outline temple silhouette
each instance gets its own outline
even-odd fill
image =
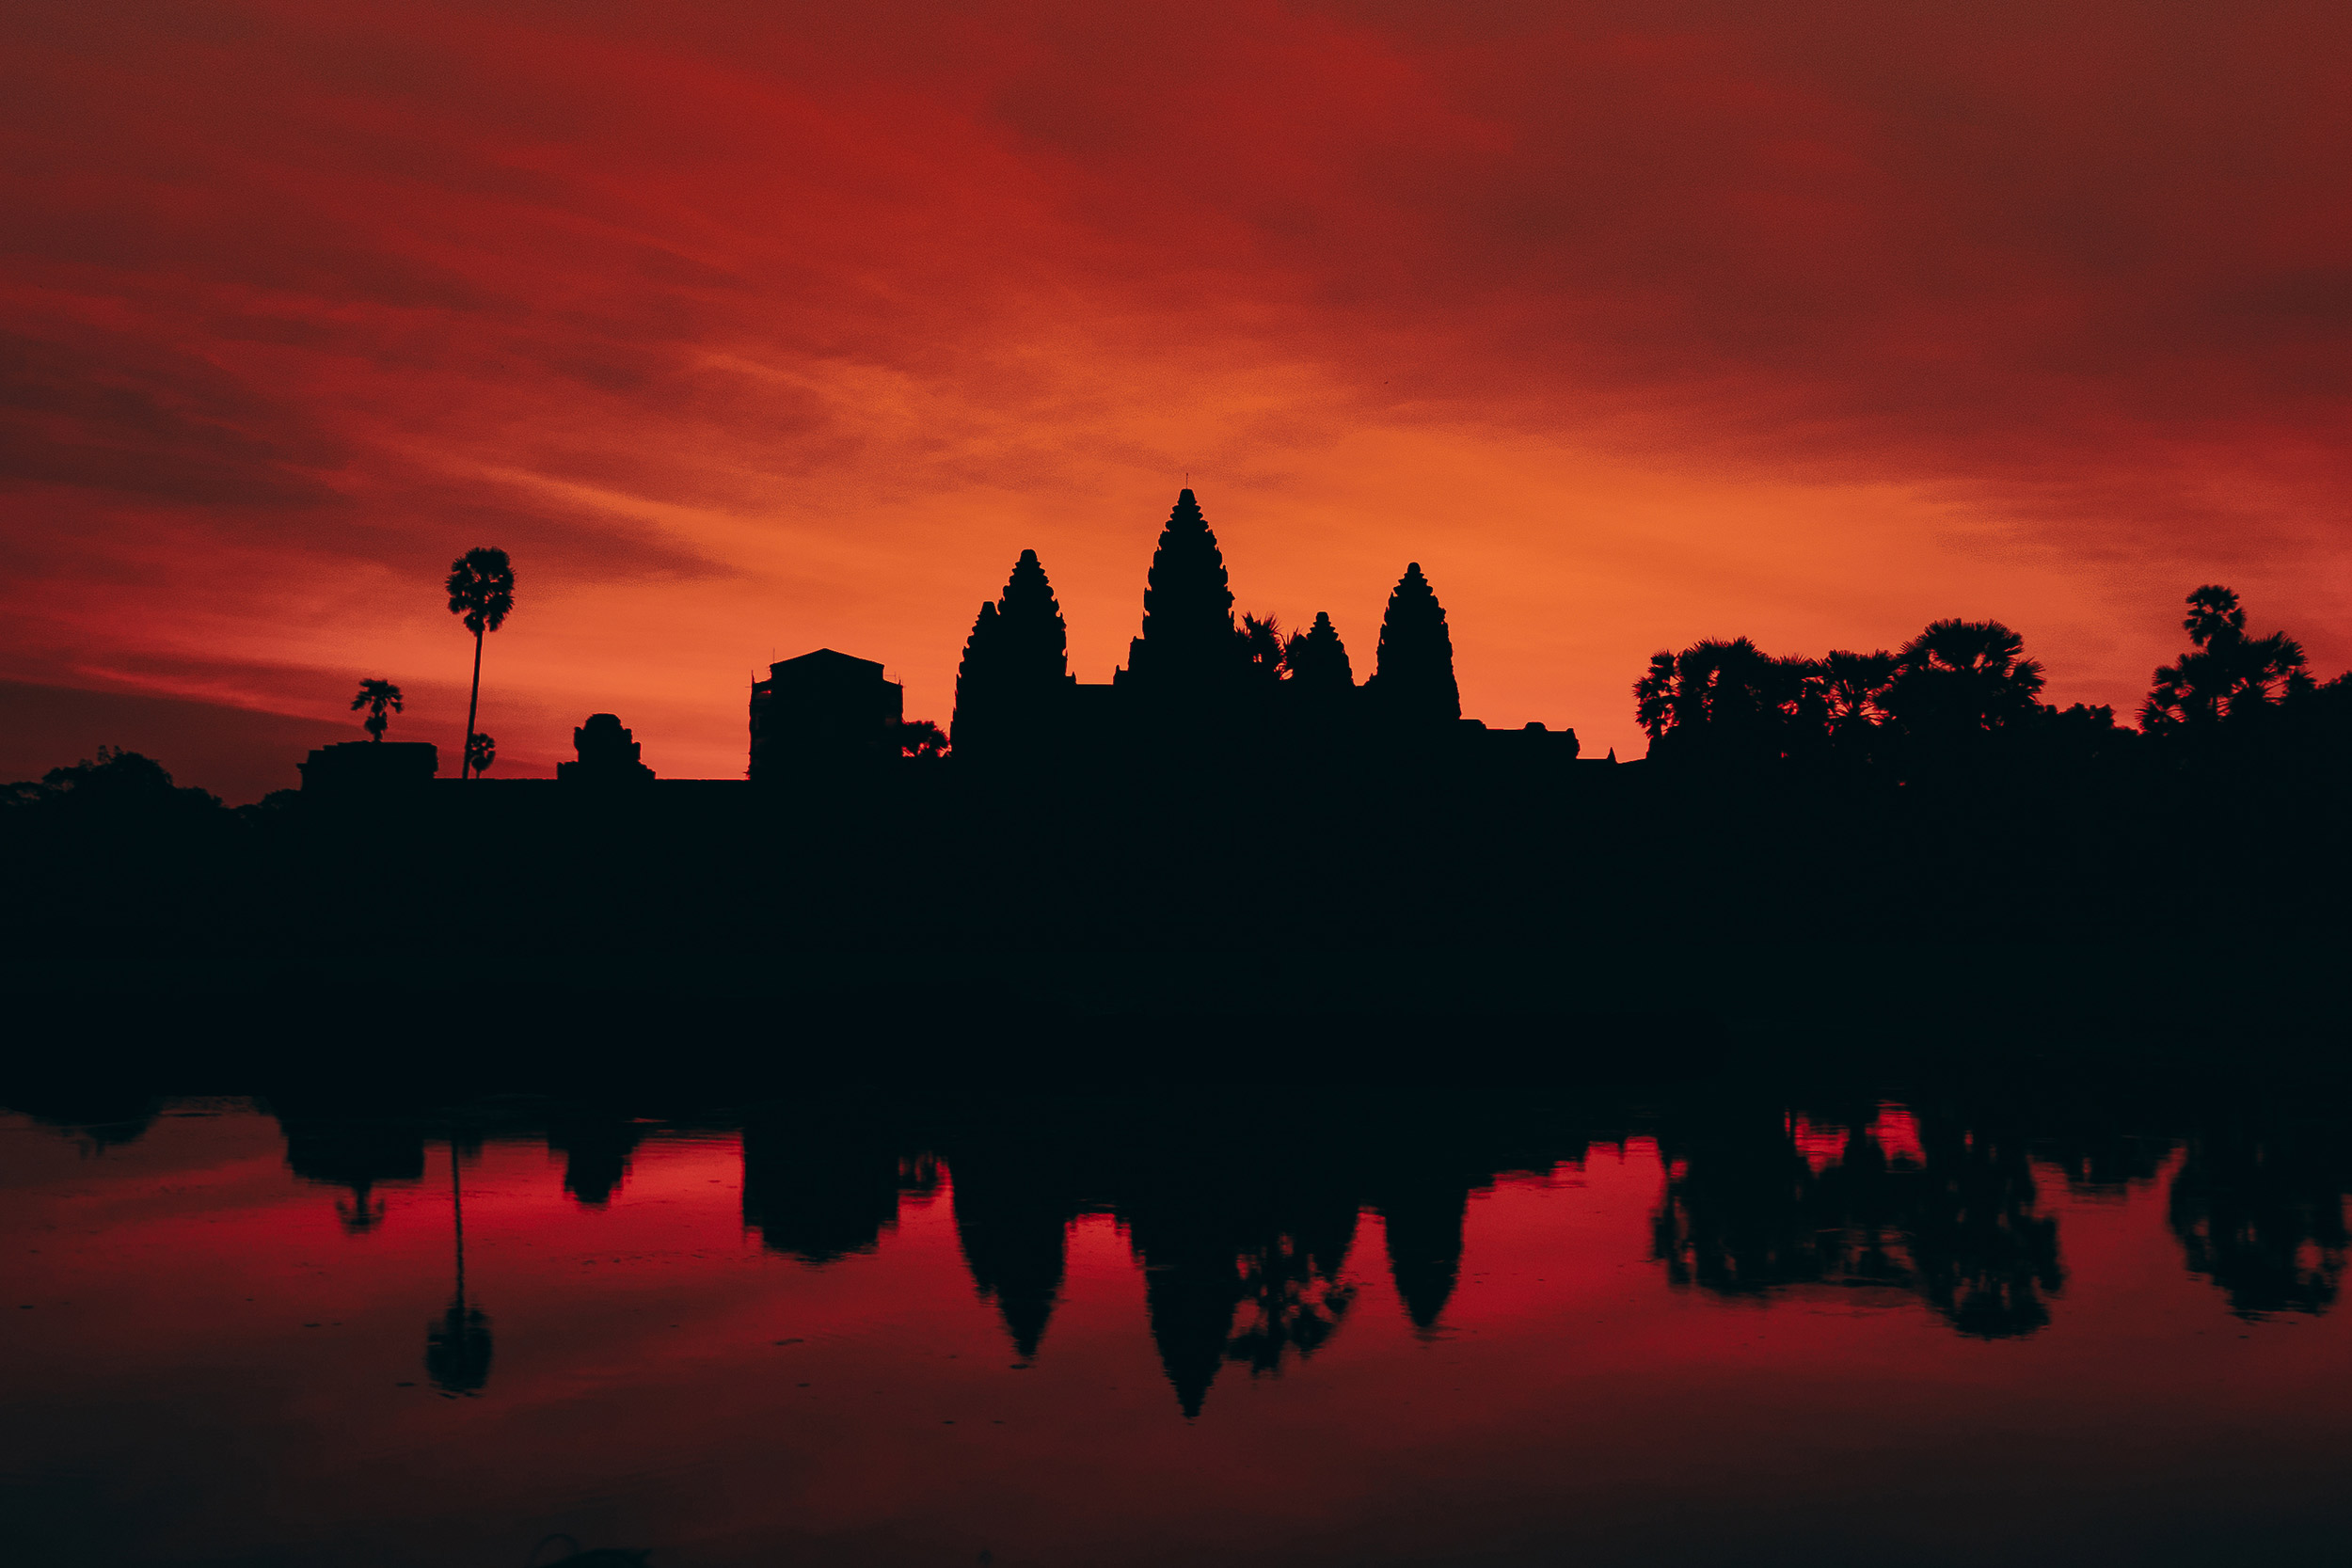
[[[1275,624],[1237,614],[1223,554],[1191,488],[1184,488],[1160,534],[1144,588],[1142,627],[1108,685],[1082,685],[1068,667],[1066,624],[1042,562],[1033,550],[1022,551],[998,599],[982,603],[961,654],[951,733],[956,755],[976,768],[1068,765],[1075,755],[1116,754],[1123,738],[1141,737],[1163,761],[1278,749],[1312,753],[1444,745],[1491,748],[1503,735],[1462,716],[1446,613],[1418,563],[1409,564],[1389,598],[1372,675],[1359,686],[1348,653],[1327,612],[1317,612],[1309,630],[1283,639]],[[1534,723],[1509,735],[1512,752],[1534,752],[1564,763],[1578,755],[1576,736]]]
[[[1043,563],[1034,550],[1022,550],[998,598],[982,603],[962,649],[948,735],[958,770],[1011,773],[1141,764],[1156,768],[1277,757],[1292,762],[1344,757],[1356,768],[1391,763],[1557,767],[1579,759],[1576,733],[1532,722],[1512,731],[1463,717],[1446,611],[1418,562],[1408,564],[1389,597],[1369,673],[1362,681],[1329,613],[1318,611],[1308,629],[1284,637],[1276,623],[1238,615],[1221,549],[1192,488],[1183,489],[1162,529],[1147,575],[1140,629],[1107,684],[1081,683],[1069,667],[1067,625]],[[880,662],[823,647],[776,663],[749,689],[747,780],[758,785],[810,785],[858,780],[915,754],[902,690]],[[430,743],[373,740],[320,747],[301,766],[306,796],[373,803],[435,780],[438,752]],[[631,784],[654,780],[619,716],[594,714],[573,732],[578,760],[559,764],[557,783],[567,785]],[[482,778],[502,794],[535,793],[549,781]]]
[[[1263,764],[1350,774],[1556,782],[1574,772],[1581,747],[1573,728],[1495,728],[1463,714],[1448,613],[1420,562],[1408,562],[1389,595],[1366,674],[1327,610],[1287,635],[1275,620],[1240,613],[1222,549],[1194,491],[1185,487],[1163,524],[1145,576],[1139,628],[1107,683],[1084,683],[1071,668],[1067,622],[1042,559],[1024,548],[996,597],[982,602],[962,644],[948,730],[906,717],[904,690],[881,662],[825,647],[775,662],[748,690],[746,781],[784,788],[869,784],[878,773],[946,760],[960,777],[1246,772]],[[1865,774],[1899,784],[1963,780],[1992,767],[2016,779],[2106,792],[2131,767],[2248,763],[2307,775],[2341,761],[2352,727],[2352,683],[2313,679],[2300,645],[2282,632],[2254,637],[2234,592],[2210,584],[2188,595],[2190,652],[2158,671],[2137,731],[2119,725],[2112,708],[2042,704],[2044,671],[2017,632],[1995,622],[1936,621],[1899,651],[1772,657],[1743,637],[1659,652],[1632,689],[1652,760],[1690,777],[1793,765],[1818,787],[1841,788]],[[384,741],[379,714],[368,740],[320,747],[301,766],[306,797],[373,804],[437,780],[438,753],[430,743]],[[562,785],[654,782],[620,717],[601,712],[573,731],[578,760],[559,765],[557,781],[477,778],[501,796]]]

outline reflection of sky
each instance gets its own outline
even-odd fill
[[[762,1249],[741,1226],[741,1165],[732,1135],[650,1140],[605,1209],[564,1197],[561,1166],[539,1143],[492,1142],[465,1166],[469,1294],[494,1324],[496,1365],[481,1398],[440,1398],[422,1373],[422,1347],[452,1290],[445,1147],[433,1148],[423,1181],[383,1187],[383,1225],[348,1235],[327,1189],[289,1178],[274,1121],[236,1113],[164,1118],[139,1141],[95,1155],[12,1117],[0,1126],[0,1255],[9,1259],[0,1364],[11,1418],[0,1430],[1,1517],[91,1563],[223,1559],[403,1564],[520,1562],[546,1533],[655,1549],[660,1568],[765,1561],[1075,1563],[1554,1561],[1724,1562],[1759,1531],[1836,1560],[2195,1561],[2233,1529],[2242,1547],[2346,1523],[2335,1481],[2352,1449],[2352,1411],[2312,1391],[2344,1386],[2352,1353],[2342,1314],[2246,1324],[2183,1266],[2157,1182],[2100,1203],[2040,1183],[2061,1226],[2069,1281],[2050,1328],[2025,1339],[1972,1341],[1903,1297],[1793,1292],[1764,1310],[1666,1288],[1648,1250],[1662,1173],[1646,1142],[1472,1196],[1460,1281],[1435,1336],[1415,1336],[1388,1279],[1376,1218],[1357,1238],[1347,1271],[1359,1294],[1334,1340],[1270,1378],[1228,1367],[1195,1423],[1181,1418],[1144,1325],[1143,1284],[1118,1224],[1092,1214],[1073,1226],[1065,1290],[1034,1365],[1019,1370],[1001,1323],[974,1291],[954,1234],[952,1180],[909,1200],[875,1250],[813,1267]]]

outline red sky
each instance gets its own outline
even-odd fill
[[[1502,725],[1539,719],[1638,754],[1628,689],[1654,648],[1744,632],[1781,653],[1893,645],[1940,614],[2007,620],[2050,667],[2054,698],[2131,704],[2179,644],[2179,598],[2207,579],[2238,586],[2259,628],[2295,631],[2328,675],[2352,663],[2345,417],[2352,409],[2352,10],[2341,5],[1698,3],[1067,6],[518,3],[84,4],[0,18],[0,772],[16,777],[109,742],[144,745],[233,799],[293,781],[298,734],[359,736],[342,706],[360,675],[390,675],[411,698],[392,735],[455,745],[469,648],[437,592],[450,558],[479,543],[515,554],[520,608],[487,650],[484,721],[509,773],[547,773],[587,712],[618,711],[664,775],[739,775],[753,669],[822,644],[885,661],[913,713],[946,719],[961,639],[1022,547],[1038,548],[1062,598],[1081,679],[1104,680],[1136,629],[1152,540],[1187,473],[1223,540],[1242,606],[1298,622],[1327,609],[1366,673],[1387,586],[1418,559],[1450,610],[1467,712]],[[124,694],[81,705],[35,687]]]

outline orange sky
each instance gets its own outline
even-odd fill
[[[1744,632],[1779,653],[1892,645],[1940,614],[2005,619],[2049,666],[2054,698],[2132,704],[2177,646],[2181,594],[2222,579],[2333,674],[2348,663],[2345,415],[2352,410],[2351,12],[2339,5],[1748,3],[1073,6],[506,3],[108,5],[95,1],[0,18],[2,688],[10,776],[141,736],[122,707],[23,703],[30,685],[168,697],[260,760],[181,771],[238,800],[294,779],[284,718],[358,737],[342,706],[359,676],[390,675],[412,699],[391,734],[455,745],[470,648],[437,594],[450,558],[479,543],[515,554],[520,608],[488,646],[483,715],[506,773],[548,773],[588,711],[618,711],[664,775],[739,775],[753,669],[821,644],[885,661],[918,715],[946,719],[961,638],[1023,546],[1039,549],[1063,602],[1080,678],[1104,680],[1135,632],[1152,537],[1187,473],[1225,546],[1241,606],[1297,623],[1328,609],[1366,673],[1387,586],[1418,559],[1451,612],[1466,711],[1502,725],[1539,719],[1638,755],[1628,689],[1653,649]]]

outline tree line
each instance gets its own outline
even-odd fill
[[[2106,705],[2044,704],[2045,668],[2025,654],[2022,636],[1998,621],[1937,620],[1894,652],[1836,650],[1819,657],[1771,656],[1747,638],[1701,641],[1678,652],[1661,650],[1633,687],[1636,718],[1649,738],[1651,757],[1669,762],[1863,764],[1906,771],[1971,760],[2031,757],[2080,765],[2155,751],[2182,756],[2211,754],[2225,742],[2255,744],[2341,733],[2352,713],[2352,676],[2315,680],[2301,644],[2282,631],[2251,636],[2237,594],[2223,585],[2202,585],[2188,595],[2183,626],[2192,644],[2179,658],[2157,669],[2133,729]]]
[[[1998,621],[1936,620],[1896,651],[1834,650],[1818,657],[1770,655],[1745,636],[1655,653],[1631,692],[1652,758],[1670,765],[1809,764],[1910,774],[2005,761],[2091,769],[2131,757],[2201,760],[2341,745],[2352,733],[2352,673],[2317,680],[2300,641],[2281,630],[2254,635],[2236,592],[2210,583],[2187,594],[2182,626],[2191,646],[2156,672],[2131,726],[2106,705],[2047,705],[2044,665],[2025,654],[2022,635]],[[1434,721],[1459,714],[1445,614],[1416,564],[1396,586],[1381,629],[1380,675],[1358,688],[1347,651],[1326,613],[1306,631],[1286,633],[1276,617],[1243,614],[1230,620],[1234,669],[1250,684],[1312,706],[1359,689]],[[1067,682],[1062,615],[1033,553],[1025,551],[1001,602],[985,605],[964,657],[957,729],[973,728],[976,686],[1057,691]],[[97,758],[51,769],[40,780],[0,785],[0,804],[195,810],[219,802],[200,789],[176,788],[164,768],[139,753],[102,746]],[[494,741],[472,729],[483,636],[501,624],[513,604],[513,571],[503,550],[474,549],[452,564],[448,596],[477,642],[464,774],[481,773],[494,761]],[[371,740],[381,740],[404,696],[392,681],[369,677],[350,702]],[[949,736],[928,720],[901,725],[901,753],[933,763],[950,754]]]

